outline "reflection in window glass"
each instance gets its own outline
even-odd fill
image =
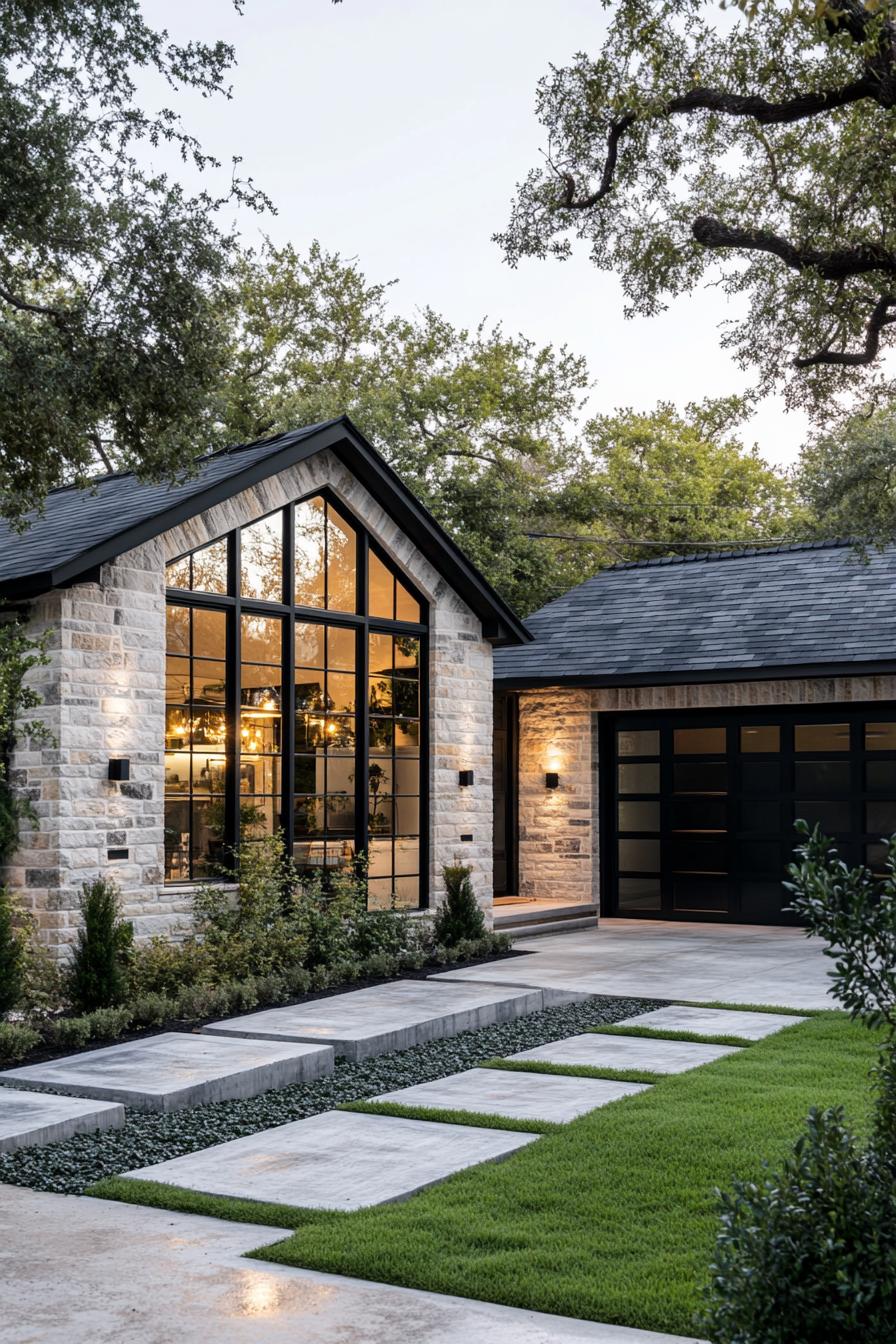
[[[370,736],[370,755],[368,761],[368,825],[371,842],[369,882],[372,902],[383,907],[393,902],[416,905],[420,881],[419,866],[412,870],[411,863],[419,864],[420,810],[419,711],[417,676],[421,645],[416,637],[370,632],[368,641]]]
[[[674,729],[674,751],[676,755],[693,754],[724,754],[726,750],[726,729],[722,727]]]
[[[658,763],[621,763],[618,767],[618,786],[620,794],[654,794],[659,793],[660,783],[660,767]]]
[[[742,753],[777,753],[780,749],[780,727],[776,725],[768,725],[754,726],[741,726],[740,733],[740,749]]]
[[[650,873],[658,872],[660,867],[660,843],[658,839],[619,839],[618,844],[618,864],[621,871],[642,871]]]
[[[388,619],[394,619],[395,601],[395,580],[391,572],[371,549],[368,558],[368,611],[371,616]]]
[[[325,580],[326,524],[324,502],[319,496],[296,504],[294,512],[294,531],[295,605],[322,608],[325,603]]]
[[[356,585],[356,533],[327,505],[327,608],[334,610],[354,612],[357,606]]]
[[[837,751],[848,751],[850,747],[850,730],[848,724],[797,724],[794,731],[795,739],[794,743],[796,752]]]
[[[661,887],[659,878],[631,877],[623,877],[618,880],[618,899],[619,909],[623,911],[659,911],[661,907]]]
[[[870,722],[865,725],[864,733],[865,737],[865,750],[870,751],[896,751],[896,722]]]
[[[246,598],[278,602],[283,601],[283,514],[279,512],[241,529],[241,551],[240,558],[241,580],[241,595]]]
[[[660,802],[630,801],[621,801],[618,806],[618,826],[621,831],[658,831],[660,824]]]
[[[675,793],[692,793],[725,794],[727,790],[728,769],[726,761],[712,762],[679,762],[675,763],[673,771],[673,786]]]
[[[620,730],[617,735],[617,747],[619,756],[654,756],[659,754],[660,746],[660,736],[658,730]]]
[[[281,619],[242,614],[238,781],[240,797],[240,831],[243,839],[270,833],[281,828],[282,786],[281,738],[282,734],[282,625]]]
[[[191,557],[187,556],[169,563],[166,567],[166,586],[186,590],[191,589]]]

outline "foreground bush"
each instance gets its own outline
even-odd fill
[[[126,996],[128,985],[127,968],[133,942],[133,926],[119,917],[119,893],[115,884],[101,879],[83,885],[80,901],[82,920],[69,979],[69,995],[75,1007],[86,1012],[119,1004]]]
[[[721,1221],[704,1326],[715,1344],[889,1344],[893,1339],[896,1298],[896,836],[890,842],[887,878],[880,882],[864,867],[849,869],[817,827],[810,835],[804,823],[797,823],[806,840],[789,872],[793,912],[804,921],[808,933],[824,937],[826,955],[833,959],[832,989],[853,1017],[888,1031],[876,1073],[876,1093],[871,1136],[864,1144],[847,1128],[841,1109],[810,1112],[805,1131],[780,1173],[769,1173],[761,1185],[740,1182],[720,1197]]]
[[[21,932],[14,924],[12,899],[7,888],[0,884],[0,1016],[18,1005],[22,994],[24,979],[24,940]]]

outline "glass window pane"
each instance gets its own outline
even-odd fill
[[[737,860],[739,868],[744,872],[752,874],[765,873],[771,876],[783,876],[783,866],[780,840],[745,840],[738,843]]]
[[[190,557],[189,555],[166,564],[166,586],[189,591],[191,584]]]
[[[865,739],[865,750],[870,751],[896,751],[896,722],[870,722],[865,725],[864,735]]]
[[[323,793],[325,786],[325,757],[321,755],[300,755],[295,757],[295,794]]]
[[[420,878],[416,876],[396,876],[394,880],[394,908],[415,908],[419,905],[420,889]]]
[[[282,624],[281,619],[243,613],[242,618],[241,641],[241,659],[245,662],[274,664],[279,666],[282,661]]]
[[[393,776],[393,762],[391,757],[382,756],[370,758],[368,766],[368,787],[373,800],[394,791]],[[416,761],[408,764],[415,765]]]
[[[850,733],[849,724],[798,724],[795,728],[795,748],[796,752],[835,751],[848,751],[850,747]]]
[[[416,675],[415,669],[419,669],[420,653],[420,642],[418,638],[405,635],[396,635],[394,639],[394,664],[398,675],[402,677],[412,677]]]
[[[166,701],[171,704],[179,703],[188,701],[190,697],[190,661],[186,658],[169,656],[166,660]]]
[[[194,702],[192,710],[192,723],[193,727],[192,740],[194,748],[211,746],[222,748],[226,741],[226,722],[223,710],[206,709],[198,708]]]
[[[621,801],[618,806],[618,828],[623,831],[658,831],[660,824],[660,802],[649,802]]]
[[[392,684],[392,694],[395,717],[402,717],[413,718],[419,716],[419,688],[416,682],[400,680],[396,678]]]
[[[325,674],[321,671],[297,668],[295,674],[296,711],[322,711],[325,707]]]
[[[225,662],[195,659],[193,666],[193,704],[209,704],[224,705],[226,690],[226,667]]]
[[[214,594],[226,594],[228,590],[228,549],[226,539],[221,539],[192,553],[192,591]]]
[[[194,801],[191,808],[192,818],[191,859],[192,877],[199,878],[212,875],[216,866],[223,859],[221,837],[217,824],[219,820],[219,811],[210,801]]]
[[[726,729],[722,727],[674,729],[674,751],[676,755],[693,754],[724,754],[726,750]]]
[[[340,752],[354,749],[356,733],[355,721],[354,717],[342,715],[328,715],[326,719],[326,744],[329,751],[335,750]]]
[[[881,791],[889,793],[896,793],[896,761],[886,760],[868,761],[865,766],[866,786],[869,791]]]
[[[295,545],[295,605],[321,608],[324,606],[325,586],[325,514],[323,498],[317,497],[295,505],[294,513]]]
[[[395,722],[394,729],[395,749],[396,755],[408,753],[415,755],[419,753],[420,747],[420,726],[418,722],[404,720]]]
[[[368,615],[394,620],[394,597],[395,583],[393,575],[371,549],[368,554]]]
[[[356,579],[356,532],[328,506],[327,511],[327,607],[335,610],[353,612],[357,610]]]
[[[778,762],[766,762],[751,760],[741,762],[740,770],[742,790],[746,793],[763,794],[779,793],[781,785],[780,767]]]
[[[327,688],[327,708],[331,711],[353,713],[356,707],[356,684],[354,675],[349,673],[338,673],[328,672],[326,684]]]
[[[295,799],[294,812],[294,824],[295,834],[301,836],[311,836],[323,833],[324,815],[324,799],[320,797],[314,797],[297,795]]]
[[[393,890],[393,882],[391,878],[368,879],[368,908],[372,910],[387,910],[392,908],[393,902],[392,896]]]
[[[828,794],[848,793],[850,788],[850,763],[846,761],[797,761],[794,768],[797,793],[803,795],[819,795],[823,797]]]
[[[660,736],[658,730],[620,730],[617,735],[617,748],[619,756],[654,756],[659,754],[660,746]]]
[[[326,804],[326,830],[329,835],[354,834],[355,828],[355,802],[353,794],[327,795]]]
[[[764,725],[762,726],[742,726],[740,730],[740,750],[744,753],[771,753],[780,751],[780,727],[776,725]]]
[[[190,829],[189,798],[171,799],[166,798],[164,814],[165,870],[165,879],[170,882],[185,881],[190,879],[190,866],[189,849]]]
[[[621,870],[653,872],[658,872],[660,867],[660,843],[658,839],[619,839],[618,844],[618,863]]]
[[[719,913],[727,913],[729,908],[730,886],[727,880],[711,877],[702,877],[698,875],[678,876],[673,882],[672,893],[673,908],[676,912],[697,911]]]
[[[372,795],[369,799],[368,824],[370,835],[391,835],[393,831],[393,800],[391,795]]]
[[[630,877],[621,877],[618,882],[618,902],[620,911],[659,911],[661,907],[661,886],[658,878]]]
[[[394,744],[394,725],[392,719],[371,719],[369,726],[371,752],[391,752]]]
[[[659,793],[660,783],[660,767],[658,763],[638,763],[620,764],[618,768],[618,786],[620,794]]]
[[[405,836],[418,836],[420,831],[420,801],[418,797],[400,796],[393,800],[395,834]]]
[[[326,759],[326,791],[331,794],[341,794],[354,796],[356,775],[354,754],[337,755],[332,751],[328,751]]]
[[[226,656],[226,616],[224,612],[209,611],[197,608],[193,612],[193,657],[223,660]]]
[[[741,909],[743,914],[752,918],[777,920],[784,906],[789,903],[790,898],[780,882],[760,882],[752,881],[741,884]]]
[[[269,712],[279,712],[281,705],[281,668],[268,665],[243,664],[241,672],[241,704],[246,707]]]
[[[896,800],[880,800],[866,803],[866,808],[865,831],[881,837],[896,833]]]
[[[393,669],[393,652],[394,642],[392,636],[383,634],[372,633],[369,637],[369,672],[372,677],[382,674],[391,676]]]
[[[679,793],[698,793],[723,794],[727,792],[727,762],[676,762],[674,766],[674,792]]]
[[[851,829],[851,805],[845,801],[798,801],[794,802],[794,818],[804,820],[813,828],[817,823],[827,835],[847,834]]]
[[[380,715],[392,713],[392,691],[393,685],[392,678],[387,676],[379,676],[369,678],[368,704],[371,713]]]
[[[418,840],[408,837],[400,837],[395,840],[394,857],[395,871],[397,875],[410,875],[420,873],[420,846]]]
[[[881,875],[887,873],[888,845],[881,843],[874,843],[866,846],[865,855],[865,864],[874,872]]]
[[[706,836],[691,832],[677,832],[670,839],[670,856],[672,868],[677,872],[706,873],[718,874],[727,872],[728,864],[727,836]]]
[[[326,721],[323,716],[303,712],[295,715],[295,745],[298,752],[312,751],[323,747],[326,737]]]
[[[393,869],[393,853],[391,840],[378,840],[374,839],[370,842],[368,854],[368,874],[370,878],[376,879],[391,876]]]
[[[283,562],[282,551],[283,517],[281,512],[241,528],[241,593],[243,597],[279,602],[283,601]]]
[[[353,671],[355,667],[355,656],[356,638],[354,629],[327,626],[327,655],[328,667],[332,669]]]
[[[190,652],[190,612],[188,608],[169,604],[166,609],[166,631],[167,649],[170,654],[188,656]]]
[[[671,825],[673,829],[714,831],[727,829],[728,798],[720,797],[676,797],[671,800]]]
[[[395,792],[401,794],[415,794],[420,792],[420,762],[418,758],[408,757],[397,757],[394,764]]]
[[[420,605],[410,592],[400,581],[396,579],[396,619],[413,623],[420,623],[422,619]]]
[[[778,800],[758,799],[743,799],[740,804],[740,827],[742,831],[777,833],[781,828],[781,808]]]
[[[296,621],[295,626],[295,663],[297,668],[303,667],[324,668],[324,643],[326,630],[325,626],[312,623]]]

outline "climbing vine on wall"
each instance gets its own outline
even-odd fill
[[[15,615],[0,619],[0,866],[9,859],[17,847],[19,828],[22,822],[34,818],[28,797],[17,791],[10,770],[11,755],[17,744],[26,739],[39,743],[52,744],[55,740],[47,725],[38,719],[27,719],[28,712],[42,703],[40,694],[26,683],[28,672],[35,666],[47,664],[47,632],[36,638],[29,635],[22,617]]]

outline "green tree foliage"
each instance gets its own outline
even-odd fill
[[[97,880],[83,885],[80,901],[82,922],[78,934],[69,981],[69,994],[76,1009],[82,1013],[122,1003],[127,994],[127,969],[133,941],[133,925],[120,919],[120,899],[117,887],[110,881]]]
[[[235,248],[235,239],[214,222],[224,198],[257,207],[266,203],[251,183],[233,179],[219,200],[206,190],[192,197],[166,175],[143,166],[156,146],[171,146],[200,171],[219,166],[186,132],[170,107],[147,113],[137,100],[137,80],[149,78],[208,96],[229,94],[224,81],[234,53],[224,42],[176,44],[145,21],[138,0],[7,0],[0,16],[0,513],[18,523],[58,483],[84,479],[100,462],[159,476],[189,463],[208,436],[208,396],[218,377],[222,344],[217,300]]]
[[[433,937],[437,943],[450,947],[464,940],[476,940],[486,935],[483,913],[476,899],[471,878],[472,870],[467,866],[457,863],[442,868],[445,885],[445,899],[437,910],[433,926]]]
[[[704,540],[777,536],[785,526],[790,494],[780,477],[736,441],[731,427],[747,408],[736,399],[691,407],[682,416],[666,405],[647,416],[628,411],[581,424],[590,377],[585,361],[563,348],[539,347],[522,336],[509,337],[498,327],[457,328],[429,308],[409,320],[389,310],[390,285],[368,281],[356,262],[326,252],[316,243],[306,255],[268,246],[260,256],[245,259],[229,307],[231,359],[219,414],[229,440],[248,440],[347,412],[507,599],[524,614],[593,573],[603,563],[663,552],[663,548],[595,547],[530,533],[595,535],[614,543],[635,536],[661,541]]]
[[[14,922],[12,900],[7,887],[0,885],[0,1017],[18,1005],[23,990],[25,950],[23,935]]]
[[[763,390],[783,385],[791,402],[824,408],[834,392],[873,382],[875,362],[892,341],[896,312],[896,214],[892,186],[896,101],[896,16],[891,0],[830,0],[826,3],[744,0],[723,14],[719,0],[602,0],[612,13],[603,47],[550,71],[539,84],[536,108],[547,139],[545,161],[519,185],[508,228],[498,238],[512,264],[527,255],[567,257],[577,239],[587,246],[595,265],[620,277],[630,313],[656,314],[671,296],[691,292],[709,276],[719,279],[722,293],[746,300],[746,315],[727,324],[721,339],[742,365],[756,368]]]
[[[802,449],[795,477],[795,483],[817,535],[854,537],[877,543],[891,541],[896,533],[896,409],[891,405],[877,411],[850,415],[834,428],[811,439]]]
[[[39,719],[27,719],[27,714],[41,704],[41,698],[36,689],[27,683],[27,675],[32,668],[49,662],[46,651],[47,635],[35,638],[27,634],[24,623],[14,616],[0,622],[0,865],[9,860],[17,846],[20,824],[33,816],[28,799],[16,786],[10,775],[10,759],[17,743],[28,737],[35,743],[51,743],[54,739],[47,725]]]

